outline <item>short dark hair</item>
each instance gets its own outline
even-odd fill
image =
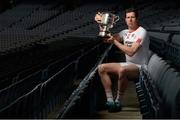
[[[134,12],[137,19],[139,15],[138,12],[138,10],[134,8],[129,8],[125,10],[124,13],[124,18],[126,18],[126,14],[130,12]]]

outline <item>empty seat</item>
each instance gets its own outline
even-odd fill
[[[180,35],[178,34],[176,34],[172,36],[171,44],[170,42],[167,46],[167,54],[165,55],[167,59],[168,59],[174,62],[174,65],[175,63],[178,67],[179,66],[180,60]]]
[[[158,84],[161,79],[162,75],[163,77],[164,71],[166,71],[168,69],[169,65],[168,66],[166,62],[162,60],[163,59],[158,56],[156,55],[158,54],[153,54],[150,59],[148,65],[148,71],[152,79],[155,84]]]
[[[170,33],[166,33],[156,32],[148,32],[150,37],[150,49],[154,52],[161,56],[164,56],[167,50],[168,49],[165,49],[167,45],[167,41],[169,40]]]
[[[167,31],[172,32],[170,31],[175,32],[179,32],[180,30],[180,26],[177,26],[167,27],[165,25],[164,30]]]
[[[177,95],[180,91],[180,85],[179,87],[180,82],[180,78],[179,73],[175,72],[175,71],[172,67],[170,70],[169,68],[167,72],[166,70],[164,77],[163,76],[162,81],[160,85],[158,86],[162,93],[163,106],[162,106],[164,110],[163,109],[165,116],[167,116],[171,118],[180,118],[178,114],[179,114],[177,110],[177,107],[180,107],[178,106],[177,105],[178,102],[177,99],[180,99],[180,98],[177,98]]]
[[[172,39],[171,43],[172,41],[172,44],[179,46],[180,46],[180,34],[176,34],[174,35],[173,35]]]
[[[156,32],[148,31],[149,36],[152,37],[157,38],[164,41],[168,41],[170,33],[166,33]]]

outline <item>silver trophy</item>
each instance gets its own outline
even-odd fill
[[[105,12],[104,12],[100,13],[100,14],[102,18],[100,24],[99,22],[100,28],[99,36],[101,37],[105,37],[109,35],[107,34],[110,34],[110,28],[113,28],[114,24],[119,20],[119,16],[117,16],[111,13]]]

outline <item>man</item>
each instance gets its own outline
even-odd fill
[[[106,105],[108,109],[109,112],[121,111],[121,101],[128,83],[128,79],[135,79],[139,77],[139,72],[141,65],[147,65],[148,59],[149,42],[149,38],[147,34],[147,32],[143,27],[139,26],[138,21],[138,13],[136,9],[131,8],[126,10],[125,11],[125,21],[127,25],[128,29],[123,30],[119,33],[112,36],[110,34],[109,38],[106,38],[105,41],[106,42],[114,44],[115,46],[125,53],[126,58],[126,62],[118,63],[105,63],[98,66],[98,72],[100,76],[105,92],[107,100]],[[113,98],[111,86],[112,83],[110,77],[110,73],[112,73],[118,75],[118,86],[117,95],[115,99]],[[101,22],[101,14],[97,13],[95,17],[95,21],[99,23]],[[123,43],[120,42],[123,41]]]

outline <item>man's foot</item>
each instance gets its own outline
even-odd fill
[[[107,101],[106,103],[106,107],[108,110],[108,112],[113,112],[115,109],[115,105],[114,101],[110,102],[112,101]]]
[[[115,101],[116,111],[117,112],[121,111],[122,109],[122,105],[120,101]]]
[[[107,101],[106,103],[106,107],[108,110],[108,112],[117,112],[121,111],[122,107],[121,108],[121,103],[119,102],[113,102]]]

